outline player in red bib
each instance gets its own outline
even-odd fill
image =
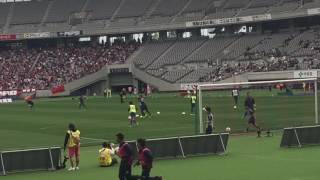
[[[153,157],[152,153],[150,149],[146,147],[146,140],[144,139],[138,139],[137,141],[139,152],[139,157],[137,163],[135,163],[135,166],[141,165],[142,171],[141,176],[132,176],[131,180],[132,179],[143,180],[162,180],[162,176],[150,177],[150,173],[153,166]]]
[[[33,98],[32,96],[26,96],[24,99],[26,103],[27,103],[31,110],[32,108],[33,110],[34,105]]]
[[[117,141],[119,144],[119,149],[117,153],[121,160],[120,162],[119,173],[119,180],[130,180],[131,178],[131,174],[133,159],[133,152],[130,146],[127,142],[124,141],[124,135],[121,133],[119,133],[115,136],[117,136]]]

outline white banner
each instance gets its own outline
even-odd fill
[[[314,9],[309,9],[307,10],[307,14],[310,15],[320,14],[320,8],[312,8]]]
[[[0,104],[12,103],[14,101],[10,98],[6,98],[4,99],[0,99]]]
[[[70,37],[75,36],[80,36],[82,33],[82,31],[68,31],[66,32],[57,32],[57,36],[60,37],[69,37],[72,36]]]
[[[219,19],[215,19],[198,21],[194,21],[186,22],[186,27],[195,27],[208,26],[217,25],[230,24],[248,22],[261,21],[266,20],[270,20],[272,19],[271,14],[262,14],[258,15],[248,16],[239,17],[225,18]]]
[[[317,72],[318,74],[317,70],[304,70],[300,71],[294,71],[294,78],[297,79],[313,78],[316,78],[317,76]]]
[[[40,33],[24,33],[23,36],[24,38],[28,39],[31,38],[29,39],[38,38],[45,38],[50,37],[50,32],[42,32]]]
[[[181,84],[180,86],[180,90],[184,91],[191,90],[196,90],[198,85],[197,83],[192,83],[190,84]]]
[[[16,96],[18,92],[15,90],[13,91],[0,91],[0,97],[7,96]]]

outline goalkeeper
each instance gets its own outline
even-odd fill
[[[204,110],[207,112],[207,123],[206,134],[212,134],[213,132],[214,127],[213,122],[214,124],[213,119],[214,121],[213,117],[213,114],[210,107],[209,106],[205,106]]]

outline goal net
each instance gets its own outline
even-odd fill
[[[266,130],[273,130],[288,127],[318,124],[318,108],[317,91],[317,78],[312,78],[308,79],[299,79],[251,82],[229,83],[205,84],[198,85],[197,95],[198,97],[198,102],[196,118],[196,131],[201,134],[204,133],[208,124],[206,106],[211,108],[214,118],[214,132],[219,132],[230,131],[238,133],[245,132],[249,129],[251,131],[255,130],[254,126],[250,127],[248,113],[248,104],[255,104],[252,107],[255,121],[263,131]],[[251,99],[245,103],[249,95]]]

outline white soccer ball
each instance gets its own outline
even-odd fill
[[[128,120],[131,120],[131,116],[128,116]]]
[[[235,104],[233,108],[236,109],[237,109],[237,106]]]
[[[182,111],[182,115],[185,115],[187,113],[183,112]]]
[[[160,113],[158,110],[157,114],[159,115]]]
[[[231,128],[230,127],[226,127],[225,131],[228,132],[232,131],[231,130]]]
[[[203,107],[203,111],[206,111],[206,109],[207,108]]]
[[[139,117],[138,113],[136,116],[137,117]]]

